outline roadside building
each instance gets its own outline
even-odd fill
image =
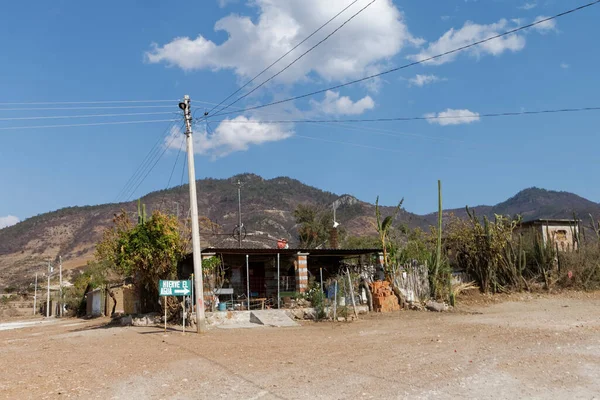
[[[114,314],[136,314],[140,312],[139,298],[137,292],[132,284],[126,284],[120,283],[91,290],[86,295],[86,316],[95,317],[103,315],[110,316]]]
[[[278,293],[280,298],[292,297],[305,292],[309,289],[309,281],[312,277],[316,282],[320,282],[322,276],[324,282],[330,278],[343,272],[348,265],[359,265],[363,271],[374,272],[382,261],[381,249],[307,249],[275,248],[271,249],[257,248],[251,249],[229,248],[207,248],[202,251],[202,257],[204,262],[214,257],[218,258],[222,271],[223,288],[233,289],[233,293],[228,289],[225,300],[229,297],[235,299],[246,299],[249,295],[254,301],[265,302],[276,305]],[[180,265],[178,273],[180,279],[190,279],[193,272],[193,255],[189,254]],[[213,295],[205,292],[205,298]],[[209,281],[204,283],[209,286]]]
[[[525,235],[530,234],[540,235],[544,243],[552,243],[560,251],[571,251],[577,249],[577,239],[579,236],[579,221],[572,219],[536,219],[522,222],[516,231]]]

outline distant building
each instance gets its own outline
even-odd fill
[[[102,315],[110,316],[113,314],[135,314],[140,312],[140,307],[138,295],[133,285],[119,284],[114,284],[109,287],[96,288],[90,291],[86,294],[86,315],[95,317]]]
[[[533,232],[541,234],[544,243],[548,243],[550,241],[561,251],[571,251],[577,248],[577,238],[579,234],[579,221],[572,219],[536,219],[536,220],[522,222],[518,229],[521,233]]]

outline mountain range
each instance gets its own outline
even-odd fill
[[[203,217],[201,225],[202,246],[221,247],[236,246],[236,241],[231,234],[237,223],[238,194],[237,182],[242,186],[242,216],[247,232],[244,247],[275,247],[277,239],[288,239],[291,248],[297,246],[294,210],[300,204],[309,204],[329,210],[336,203],[338,220],[349,234],[357,236],[375,236],[375,206],[357,199],[349,194],[339,195],[308,186],[295,179],[280,177],[268,180],[252,174],[244,174],[225,179],[205,179],[197,181],[199,189],[199,214]],[[12,226],[0,230],[0,287],[24,284],[31,281],[36,272],[45,272],[47,263],[61,255],[66,273],[84,265],[92,259],[96,243],[100,240],[103,230],[111,224],[113,216],[123,210],[135,218],[137,211],[137,202],[128,202],[78,207],[70,207],[32,217]],[[494,206],[473,206],[478,216],[509,215],[521,214],[525,220],[541,218],[572,218],[574,214],[584,219],[590,214],[600,216],[600,205],[571,193],[529,188]],[[173,189],[152,192],[141,198],[149,213],[157,209],[177,215],[183,220],[188,217],[189,199],[187,184]],[[402,209],[395,222],[425,229],[436,222],[437,214],[417,215]],[[467,216],[464,209],[443,210],[448,216],[451,212],[460,217]],[[387,215],[393,213],[394,207],[382,207],[382,214]]]

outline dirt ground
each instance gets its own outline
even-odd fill
[[[475,398],[480,399],[550,398],[591,399],[600,397],[600,294],[569,293],[557,295],[466,298],[455,313],[440,313],[405,311],[391,314],[372,314],[352,323],[306,323],[296,328],[214,329],[205,335],[187,334],[172,330],[166,336],[161,329],[150,327],[106,327],[107,318],[88,321],[69,319],[0,331],[0,397],[11,399],[97,398],[108,399],[214,399],[313,399],[400,398],[423,399]]]

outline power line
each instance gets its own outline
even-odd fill
[[[353,19],[374,3],[377,0],[373,0],[366,5],[366,6],[362,8],[345,21],[337,28],[320,41],[306,51],[298,57],[277,73],[273,75],[269,78],[257,86],[247,93],[241,96],[231,103],[218,111],[216,115],[222,115],[223,111],[240,100],[248,96],[273,79],[278,76],[285,71],[310,52],[327,40],[342,28]]]
[[[132,191],[127,199],[128,202],[135,193],[139,187],[145,180],[155,167],[167,150],[173,142],[176,137],[177,136],[172,136],[171,140],[168,143],[155,161],[150,168],[139,182]]]
[[[60,128],[71,127],[94,126],[116,125],[127,124],[139,124],[150,123],[167,122],[171,122],[178,121],[175,119],[164,119],[160,120],[149,120],[127,121],[105,122],[95,123],[73,124],[51,125],[24,126],[12,127],[0,127],[0,130],[14,130],[25,129]]]
[[[531,111],[507,112],[491,113],[455,116],[434,116],[406,117],[373,118],[367,119],[341,119],[319,120],[255,120],[242,121],[238,120],[219,120],[211,122],[226,123],[241,123],[239,124],[250,123],[281,124],[286,123],[352,123],[375,122],[409,121],[428,120],[461,119],[475,119],[491,117],[498,117],[517,116],[545,114],[564,113],[592,111],[600,111],[600,107],[583,107],[579,108],[569,108]]]
[[[213,112],[217,108],[234,95],[238,93],[255,80],[297,48],[303,44],[340,15],[353,5],[360,0],[355,0],[347,6],[322,25],[307,37],[303,40],[297,44],[291,49],[264,69],[250,80],[219,103],[214,106],[208,113],[209,114]]]
[[[132,175],[121,190],[120,190],[115,199],[114,202],[117,202],[120,198],[124,199],[132,187],[139,178],[143,172],[142,172],[156,155],[160,146],[167,134],[172,128],[176,124],[169,124],[161,133],[156,141]]]
[[[166,190],[168,190],[170,186],[171,181],[180,156],[182,152],[183,146],[185,144],[185,140],[182,140],[180,146],[179,150],[169,177],[166,187],[165,192],[162,197],[161,204],[160,202],[159,210],[162,210],[162,207],[164,203],[165,199],[167,195]]]
[[[187,160],[187,156],[186,158],[185,156],[182,170],[180,186],[183,187],[184,181],[185,172],[186,168]]]
[[[307,122],[317,125],[326,126],[345,127],[346,129],[358,131],[370,131],[380,135],[392,137],[408,136],[440,141],[446,141],[460,143],[465,143],[465,141],[444,137],[439,137],[420,134],[394,131],[393,130],[377,128],[362,126],[358,128],[349,124],[345,124],[341,122],[338,122],[334,124],[329,122],[321,122],[317,120],[304,120]],[[276,112],[271,112],[263,110],[258,110],[255,112],[263,113],[268,115],[285,116],[285,114]],[[211,103],[195,100],[193,102],[209,104],[217,104],[215,103]],[[232,120],[219,120],[211,122],[219,122],[230,121]],[[253,121],[250,123],[258,123],[261,121]],[[231,107],[242,110],[241,107]],[[242,123],[245,121],[236,121],[236,123]]]
[[[98,114],[80,115],[58,116],[38,116],[18,117],[0,118],[0,121],[26,120],[56,119],[86,118],[103,117],[113,117],[130,116],[151,115],[155,115],[180,114],[174,111],[172,112],[160,112],[138,113],[131,113],[109,114]]]
[[[116,100],[112,101],[72,101],[46,102],[6,102],[0,103],[0,105],[50,105],[55,104],[59,105],[76,104],[100,104],[123,103],[149,103],[172,102],[177,102],[180,100]]]
[[[1,108],[0,106],[0,111],[27,111],[50,110],[79,110],[102,109],[120,109],[151,108],[173,108],[177,105],[175,104],[171,105],[161,105],[137,106],[105,106],[83,107],[55,107],[17,108]]]
[[[284,99],[252,107],[245,108],[243,111],[248,111],[284,103],[312,96],[358,83],[395,72],[404,69],[431,61],[487,42],[536,26],[561,17],[584,9],[600,3],[600,0],[596,0],[586,4],[538,21],[510,30],[464,46],[413,62],[398,67],[365,77],[331,87]],[[230,112],[218,113],[212,117],[234,113],[241,113],[238,111],[228,111]]]
[[[150,156],[141,166],[141,168],[133,179],[129,187],[129,189],[124,192],[125,199],[128,195],[132,195],[135,191],[134,186],[137,188],[149,173],[149,167],[151,172],[152,166],[151,168],[152,163],[158,161],[162,155],[174,140],[173,129],[177,124],[173,123],[165,129],[161,135],[158,142],[154,145]],[[170,133],[172,138],[166,148],[164,145],[165,140]],[[163,147],[165,151],[161,152]]]

